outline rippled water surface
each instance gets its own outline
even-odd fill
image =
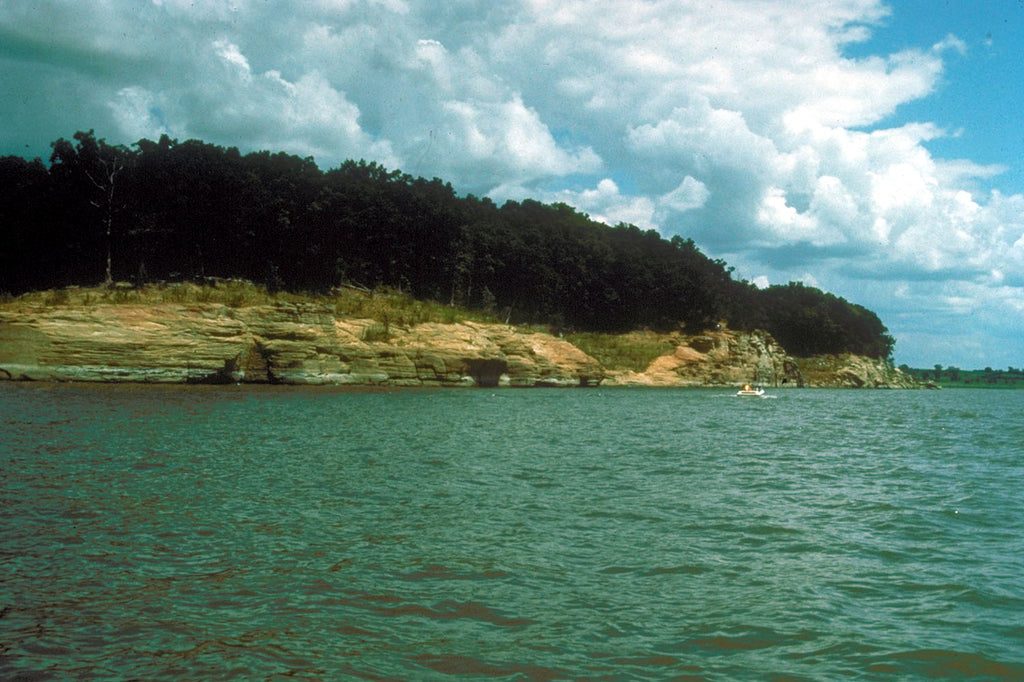
[[[1,384],[0,394],[0,678],[270,679],[809,679],[1024,679],[1024,391],[778,391],[772,399],[738,399],[723,391],[633,390],[453,390],[374,392],[291,389],[133,387]]]

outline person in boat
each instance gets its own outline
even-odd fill
[[[743,388],[744,391],[751,391],[752,389],[750,385],[751,384],[745,384]]]

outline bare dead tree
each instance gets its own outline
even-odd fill
[[[98,159],[99,167],[92,172],[87,169],[83,169],[86,176],[99,192],[101,198],[89,201],[91,205],[103,212],[103,223],[105,234],[106,263],[104,284],[108,287],[113,284],[112,269],[112,237],[114,218],[117,211],[116,200],[117,177],[126,166],[122,153],[121,155],[115,148],[109,158],[104,158],[102,154]]]

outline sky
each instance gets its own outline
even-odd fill
[[[568,203],[595,219],[692,238],[705,254],[735,267],[734,276],[764,286],[800,280],[875,311],[896,339],[895,362],[916,367],[1006,368],[1024,366],[1024,43],[1024,0],[125,0],[0,0],[0,154],[48,160],[51,142],[89,128],[112,145],[161,136],[313,157],[324,171],[348,159],[365,159],[418,176],[448,180],[459,194]]]

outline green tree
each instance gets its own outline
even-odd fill
[[[0,170],[7,186],[0,188],[0,218],[26,223],[10,243],[26,247],[18,256],[3,255],[7,287],[46,286],[94,281],[101,271],[105,282],[144,269],[155,278],[243,277],[283,289],[323,291],[340,283],[394,287],[418,297],[498,311],[514,311],[516,321],[545,323],[574,330],[616,332],[642,328],[696,332],[724,322],[735,329],[766,329],[794,355],[851,352],[890,359],[894,341],[874,312],[798,282],[761,290],[746,281],[735,281],[726,262],[707,257],[692,240],[678,235],[668,240],[630,224],[604,225],[565,204],[545,205],[532,199],[495,206],[491,200],[457,196],[448,182],[419,178],[366,161],[350,161],[323,173],[311,159],[264,151],[245,155],[197,140],[139,140],[136,151],[107,145],[90,131],[54,143],[49,172],[41,164],[7,163]],[[46,259],[42,266],[18,264],[33,252]]]
[[[61,251],[61,243],[54,244],[55,229],[52,213],[57,202],[51,200],[48,170],[41,160],[26,161],[18,156],[0,157],[0,239],[5,247],[0,250],[0,292],[12,293],[28,289],[49,286],[58,273],[53,253]]]

